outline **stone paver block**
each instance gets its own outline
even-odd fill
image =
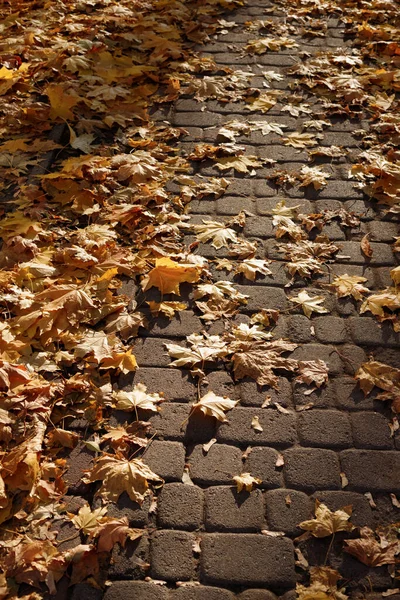
[[[333,344],[347,342],[347,332],[345,324],[342,318],[331,316],[325,316],[323,317],[319,317],[313,320],[313,324],[315,328],[315,334],[318,340],[324,343],[331,343]]]
[[[373,317],[360,316],[362,317],[353,317],[349,319],[349,323],[352,336],[355,343],[363,345],[389,345],[400,346],[400,334],[394,332],[393,327],[389,324],[384,324],[380,325]]]
[[[265,497],[267,523],[269,529],[283,532],[289,535],[297,535],[302,532],[298,526],[299,523],[312,517],[313,502],[305,493],[295,490],[281,489],[277,489],[266,492]]]
[[[303,446],[338,448],[345,448],[352,446],[352,437],[350,424],[348,416],[344,413],[340,411],[326,410],[309,410],[298,415],[298,431],[300,442]]]
[[[293,587],[295,580],[293,545],[288,538],[272,538],[255,534],[205,534],[202,541],[201,568],[201,579],[206,582],[233,585],[257,585],[274,586],[286,588]]]
[[[198,316],[191,311],[187,310],[177,313],[171,320],[167,317],[159,316],[149,329],[145,331],[144,336],[165,337],[179,337],[183,338],[194,332],[199,333],[203,328],[203,324]]]
[[[155,584],[141,581],[116,581],[108,588],[104,596],[104,600],[129,600],[133,599],[138,600],[168,600],[168,590],[165,588]],[[78,600],[85,600],[83,597]]]
[[[374,511],[372,510],[368,500],[363,494],[358,494],[353,492],[341,491],[318,491],[313,494],[313,498],[317,499],[328,506],[333,512],[345,506],[352,505],[353,509],[351,518],[351,522],[358,527],[367,526],[374,527]]]
[[[394,265],[395,263],[394,255],[391,247],[389,244],[377,243],[371,242],[372,254],[372,258],[367,258],[361,251],[360,243],[356,241],[340,242],[341,249],[340,254],[351,257],[348,259],[343,259],[347,263],[381,265]]]
[[[188,419],[191,409],[190,404],[174,403],[166,403],[161,406],[161,411],[153,416],[149,419],[152,424],[152,432],[157,433],[157,436],[165,439],[191,441],[198,442],[206,442],[215,436],[216,426],[215,420],[205,416],[199,412],[195,412],[191,415],[189,421]]]
[[[185,462],[185,449],[183,445],[177,442],[153,441],[148,448],[144,455],[143,460],[155,473],[167,481],[172,480],[181,480]]]
[[[250,493],[243,491],[239,493],[232,487],[223,486],[210,488],[205,492],[206,508],[206,514],[205,522],[207,531],[261,531],[264,521],[264,506],[262,494],[261,490],[255,489]]]
[[[195,576],[195,560],[193,554],[194,535],[181,531],[176,531],[162,530],[156,532],[151,539],[151,576],[156,579],[171,581],[189,580]]]
[[[126,492],[123,492],[116,503],[108,503],[108,509],[107,516],[118,518],[127,517],[131,526],[134,527],[142,527],[147,525],[148,521],[148,512],[150,505],[150,498],[146,497],[141,507],[138,503],[131,500]],[[96,506],[98,509],[101,505],[100,498],[96,501]]]
[[[312,342],[313,340],[312,332],[311,327],[315,321],[311,321],[306,317],[302,315],[293,315],[288,318],[289,324],[290,340],[295,343],[303,343]]]
[[[355,450],[344,450],[340,456],[342,468],[349,481],[349,490],[361,491],[393,492],[400,491],[400,453],[395,451]]]
[[[277,600],[277,596],[268,590],[262,589],[248,589],[241,593],[237,596],[237,600]]]
[[[336,407],[345,410],[354,411],[373,410],[374,408],[373,392],[367,396],[361,391],[357,382],[355,382],[354,378],[348,377],[337,377],[332,383],[334,390],[334,397],[336,400]]]
[[[244,464],[243,470],[262,480],[261,487],[268,488],[280,487],[282,485],[283,481],[281,469],[277,468],[276,465],[279,455],[277,451],[271,448],[263,447],[256,447],[251,450]]]
[[[170,600],[235,600],[235,595],[228,590],[220,588],[208,586],[186,586],[177,589],[176,591],[170,591]]]
[[[373,412],[364,412],[351,415],[351,423],[353,434],[354,445],[356,448],[377,449],[393,449],[393,441],[389,426],[389,419],[381,414]]]
[[[291,449],[284,452],[284,475],[286,484],[289,488],[302,489],[309,491],[317,489],[340,489],[340,466],[338,456],[332,450],[314,449]]]
[[[75,494],[85,495],[88,490],[88,485],[83,483],[82,480],[86,470],[90,469],[93,465],[94,454],[88,450],[83,443],[79,443],[75,448],[71,450],[67,463],[68,469],[64,475],[64,479],[67,484],[70,491]]]
[[[305,344],[299,347],[289,356],[292,358],[303,361],[320,359],[326,362],[328,366],[330,375],[340,373],[343,369],[342,362],[334,347],[334,346],[318,344]]]
[[[284,310],[287,306],[287,301],[286,296],[283,290],[274,287],[258,286],[251,286],[241,285],[236,287],[241,293],[249,296],[247,304],[244,308],[245,311],[256,311],[267,308],[271,308],[279,310]]]
[[[283,378],[279,378],[278,389],[273,389],[267,386],[258,386],[255,381],[245,378],[241,380],[237,387],[239,387],[240,403],[243,406],[250,406],[261,407],[265,400],[267,395],[271,397],[271,400],[280,404],[285,407],[292,407],[292,387],[290,382],[287,379]]]
[[[270,445],[280,447],[285,447],[293,445],[296,441],[296,419],[295,415],[281,413],[273,409],[263,409],[255,410],[252,408],[241,408],[235,407],[229,414],[229,422],[221,424],[216,434],[217,439],[222,442],[229,442],[241,445],[251,444],[260,445]],[[254,416],[258,416],[260,425],[264,430],[259,432],[254,430],[251,425]]]
[[[165,340],[158,338],[143,338],[141,339],[137,338],[134,348],[134,353],[139,367],[166,367],[170,364],[171,360],[165,348]]]
[[[230,484],[234,475],[239,475],[242,471],[242,453],[239,449],[232,446],[220,444],[214,444],[206,454],[201,446],[196,446],[189,458],[190,476],[195,483],[210,485],[217,484]]]
[[[71,600],[102,600],[103,596],[103,591],[95,588],[89,584],[83,583],[74,585],[72,593]],[[57,596],[54,597],[57,598]]]
[[[190,530],[199,528],[203,520],[203,503],[204,505],[203,491],[196,486],[192,486],[179,483],[172,483],[164,485],[158,498],[158,523],[162,528],[166,528]]]

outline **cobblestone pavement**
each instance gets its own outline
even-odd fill
[[[400,493],[400,440],[390,434],[391,409],[369,396],[365,399],[352,375],[371,353],[379,360],[398,367],[399,335],[369,316],[360,316],[353,301],[326,296],[329,314],[308,319],[298,309],[288,312],[287,285],[289,278],[277,252],[270,211],[283,196],[289,206],[300,204],[304,213],[343,207],[362,215],[362,227],[347,234],[335,222],[323,230],[342,249],[329,274],[317,280],[326,283],[334,273],[366,276],[371,291],[390,285],[389,270],[397,263],[391,246],[398,224],[389,217],[375,221],[372,205],[347,177],[350,159],[360,150],[360,137],[353,134],[364,122],[334,119],[321,144],[344,146],[351,152],[333,165],[327,186],[318,192],[292,188],[283,193],[265,178],[272,169],[259,169],[254,177],[229,176],[229,191],[219,200],[192,201],[190,208],[196,222],[207,216],[220,221],[243,210],[249,211],[244,233],[251,240],[257,239],[272,263],[273,277],[260,277],[237,288],[250,296],[244,315],[266,307],[281,309],[278,335],[300,344],[292,357],[300,359],[323,359],[329,365],[329,384],[306,397],[303,388],[282,377],[278,391],[257,388],[257,384],[247,379],[235,384],[225,370],[212,371],[207,377],[214,392],[241,401],[228,415],[230,422],[216,426],[213,419],[193,418],[181,428],[197,392],[188,372],[168,368],[170,361],[163,345],[204,329],[198,315],[185,310],[177,320],[160,322],[137,343],[135,353],[140,369],[140,379],[152,393],[163,389],[168,401],[151,421],[157,436],[144,456],[147,464],[167,482],[158,493],[158,508],[149,512],[150,500],[140,508],[123,495],[109,515],[128,515],[131,526],[147,528],[148,532],[140,541],[129,542],[124,550],[115,551],[109,577],[113,582],[104,595],[105,600],[268,600],[278,595],[290,599],[301,570],[295,564],[293,539],[301,533],[297,523],[311,517],[316,497],[333,509],[352,504],[354,524],[372,526],[399,520],[400,510],[394,507],[389,494]],[[330,19],[326,37],[296,40],[300,46],[255,57],[240,54],[243,45],[255,36],[240,27],[211,41],[202,51],[222,66],[251,70],[255,75],[270,69],[282,74],[305,54],[347,45],[340,22]],[[183,146],[188,153],[198,141],[216,142],[218,127],[228,120],[249,118],[244,105],[184,99],[153,116],[188,130]],[[393,584],[386,567],[371,569],[341,552],[335,542],[329,564],[340,568],[351,589],[366,597],[376,597]],[[276,159],[281,168],[297,169],[307,162],[306,153],[281,144],[275,135],[264,137],[254,133],[243,141],[249,154]],[[87,488],[80,481],[82,470],[90,466],[93,454],[79,447],[72,452],[68,476],[73,502],[79,503]],[[285,20],[284,14],[265,0],[249,0],[248,5],[225,17],[239,24],[259,18]],[[282,111],[279,103],[268,112],[267,119],[286,126],[288,132],[295,131],[310,115],[295,118]],[[231,478],[246,470],[263,482],[253,493],[237,494]],[[310,564],[322,564],[329,540],[310,540],[301,547]],[[101,599],[103,593],[83,584],[74,587],[73,600]],[[360,251],[360,239],[370,232],[374,254],[369,259]],[[201,175],[221,175],[217,169],[204,162],[194,167]],[[267,393],[282,406],[282,410],[260,408]],[[199,254],[224,257],[224,249],[216,251],[209,245],[200,245]],[[290,76],[270,85],[291,94]],[[193,486],[182,482],[185,464],[189,466]],[[253,416],[258,415],[263,431],[255,432],[250,425]],[[201,446],[215,436],[217,441],[206,454]],[[166,587],[144,581],[145,577],[168,582]],[[261,534],[261,530],[285,533],[281,538]],[[195,581],[199,586],[179,586],[175,583]],[[215,278],[230,279],[228,274],[216,271]],[[370,506],[367,494],[371,492],[376,508]],[[311,410],[300,410],[311,401],[314,405]],[[325,294],[311,284],[307,290]],[[262,76],[252,82],[262,88]],[[210,331],[222,331],[219,322]]]

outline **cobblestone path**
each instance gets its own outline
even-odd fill
[[[167,482],[159,491],[157,509],[149,511],[150,500],[140,508],[123,495],[109,515],[128,515],[131,525],[149,529],[141,541],[129,542],[124,550],[115,551],[109,577],[113,582],[104,595],[105,600],[271,600],[275,595],[292,599],[295,585],[302,572],[295,563],[293,539],[301,534],[298,523],[312,517],[316,497],[333,509],[353,504],[353,523],[362,527],[398,521],[400,513],[389,496],[400,492],[400,447],[388,425],[393,415],[383,402],[375,402],[373,396],[364,397],[352,375],[371,354],[382,362],[399,367],[399,336],[388,323],[381,326],[369,315],[360,315],[354,302],[348,298],[339,300],[313,283],[296,282],[291,292],[307,287],[308,292],[325,295],[329,314],[308,318],[299,310],[289,310],[287,276],[278,245],[272,225],[272,210],[284,196],[289,207],[300,203],[302,214],[343,207],[362,216],[361,228],[344,230],[334,221],[323,230],[341,249],[328,274],[318,278],[318,284],[330,282],[334,275],[347,274],[367,277],[369,289],[378,290],[390,284],[389,271],[397,264],[391,245],[399,230],[393,216],[377,216],[374,207],[347,177],[351,162],[361,151],[361,138],[356,132],[366,126],[363,121],[335,118],[323,135],[322,146],[344,146],[349,153],[328,165],[331,178],[321,191],[295,187],[279,190],[266,178],[275,168],[297,171],[307,162],[307,153],[282,144],[280,135],[253,133],[237,140],[246,145],[246,153],[279,161],[271,168],[257,169],[255,177],[228,174],[229,189],[221,199],[192,201],[190,210],[196,223],[207,217],[223,221],[244,210],[248,213],[243,235],[258,240],[262,258],[272,259],[273,276],[258,277],[254,283],[242,279],[237,288],[250,297],[240,319],[247,323],[249,313],[268,307],[283,311],[274,334],[299,344],[292,357],[303,360],[322,359],[329,365],[329,384],[309,395],[282,376],[278,391],[258,388],[255,382],[244,380],[235,384],[223,369],[208,373],[209,386],[217,394],[241,401],[228,415],[229,422],[216,427],[214,420],[194,417],[181,428],[196,397],[196,388],[187,372],[169,368],[170,360],[163,344],[202,330],[205,326],[195,312],[183,311],[178,319],[161,321],[136,344],[135,353],[140,369],[140,379],[151,392],[160,392],[160,381],[168,401],[151,420],[156,438],[144,456],[147,464]],[[280,110],[293,91],[286,68],[321,50],[347,47],[341,22],[329,18],[326,37],[297,38],[298,47],[253,57],[240,52],[253,35],[241,25],[250,20],[266,18],[285,22],[285,13],[266,0],[249,0],[247,6],[226,15],[226,20],[239,24],[201,49],[223,67],[240,68],[258,75],[251,84],[263,88],[263,70],[273,70],[285,77],[270,84],[273,89],[283,90],[286,96],[265,115],[256,117],[286,126],[285,134],[301,129],[301,123],[314,117],[307,113],[296,117]],[[198,142],[216,143],[218,128],[231,119],[248,120],[244,104],[183,99],[153,116],[189,131],[181,147],[188,154]],[[329,563],[342,571],[349,590],[360,597],[377,598],[393,584],[386,566],[370,569],[342,551],[340,542],[334,543]],[[81,471],[90,466],[93,454],[79,447],[73,451],[68,477],[71,491],[79,498],[82,493]],[[310,564],[323,565],[329,540],[307,540],[300,548]],[[237,494],[231,478],[242,472],[249,472],[263,482],[253,493]],[[103,593],[80,583],[74,590],[73,600],[101,599]],[[193,171],[205,176],[220,176],[220,172],[208,161],[194,164]],[[206,257],[226,257],[225,249],[215,251],[210,244],[201,244],[197,252]],[[360,249],[360,239],[367,233],[371,234],[373,257],[367,258]],[[261,408],[267,394],[279,404],[280,408]],[[250,426],[253,417],[258,415],[262,430],[257,432]],[[193,486],[181,481],[187,464]],[[214,271],[215,278],[235,280],[224,271]],[[202,445],[215,437],[217,441],[206,454]],[[260,533],[264,530],[284,533],[279,538]],[[208,330],[215,333],[223,331],[220,321]],[[312,110],[318,112],[318,100],[309,100]],[[166,587],[144,579],[167,581]],[[177,585],[192,580],[200,585]],[[365,494],[372,494],[374,508]],[[312,410],[301,410],[312,402]]]

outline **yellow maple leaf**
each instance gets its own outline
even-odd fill
[[[74,119],[74,115],[71,110],[81,99],[80,97],[68,94],[66,94],[62,86],[57,84],[52,84],[47,87],[45,91],[50,101],[51,110],[50,111],[50,118],[54,119],[59,117],[63,119]]]
[[[199,280],[200,275],[198,266],[190,264],[181,264],[174,261],[169,258],[156,259],[155,267],[143,278],[141,285],[144,292],[152,287],[156,287],[160,290],[162,294],[174,294],[179,295],[180,291],[179,287],[180,283],[186,282],[193,283]]]
[[[314,537],[320,538],[328,536],[340,531],[350,531],[354,529],[354,526],[349,522],[352,512],[352,506],[346,506],[338,510],[333,512],[324,504],[316,500],[315,519],[305,521],[300,523],[300,527],[305,530],[310,531]]]

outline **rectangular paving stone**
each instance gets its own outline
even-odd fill
[[[185,462],[185,449],[183,444],[176,442],[156,441],[152,441],[150,445],[146,449],[146,451],[143,456],[143,462],[149,466],[155,473],[167,481],[176,480],[181,480]]]
[[[286,485],[290,488],[308,491],[312,491],[316,489],[340,489],[340,466],[339,459],[336,453],[331,450],[316,448],[309,449],[301,448],[284,451],[284,465],[283,469]]]
[[[265,445],[280,447],[287,447],[292,445],[297,441],[296,430],[296,416],[293,414],[285,414],[273,409],[264,409],[242,408],[236,407],[229,412],[228,422],[222,423],[218,429],[216,436],[218,440],[223,443],[229,442],[241,445],[253,444],[258,446]],[[254,416],[258,416],[260,425],[264,431],[256,431],[251,425]]]
[[[236,487],[219,486],[209,488],[205,492],[205,500],[206,504],[205,517],[205,525],[207,531],[225,532],[246,532],[259,531],[263,528],[264,522],[264,504],[261,490],[255,489],[250,493],[245,491],[237,492]]]
[[[136,581],[116,581],[105,591],[104,600],[130,600],[131,598],[137,600],[168,600],[168,590],[165,588],[150,582]],[[83,596],[78,599],[83,600],[87,599],[87,596]]]
[[[302,412],[298,416],[298,432],[301,445],[305,446],[335,448],[344,448],[352,446],[352,434],[349,420],[346,414],[340,411],[326,410],[310,410]]]
[[[201,580],[208,583],[235,585],[259,585],[288,588],[293,587],[295,582],[293,543],[288,538],[272,538],[255,534],[205,534],[202,539],[201,568]]]
[[[158,502],[157,515],[158,525],[162,528],[167,528],[189,530],[197,529],[201,526],[203,519],[204,497],[203,490],[196,486],[186,485],[182,483],[172,483],[164,485],[158,497]]]
[[[268,386],[258,386],[256,382],[247,378],[242,379],[237,385],[239,389],[240,403],[243,406],[261,407],[265,400],[266,396],[270,396],[272,401],[277,402],[286,408],[292,406],[292,387],[289,380],[281,377],[278,383],[278,389],[273,389]]]
[[[278,489],[266,492],[264,497],[266,509],[266,513],[268,528],[275,531],[282,531],[288,535],[298,535],[303,533],[298,524],[312,517],[313,513],[314,504],[308,495],[298,490]]]
[[[170,590],[169,600],[234,600],[235,596],[232,592],[226,589],[201,585],[203,586],[187,586],[181,587],[175,590]]]
[[[242,452],[237,448],[222,444],[214,444],[206,454],[201,445],[196,446],[188,459],[190,475],[194,483],[202,485],[227,484],[231,484],[233,480],[233,476],[238,475],[242,472]]]
[[[181,581],[191,579],[195,577],[196,567],[196,563],[193,551],[194,535],[188,532],[178,531],[162,530],[154,533],[151,539],[151,548],[150,552],[151,562],[151,578],[169,581]]]
[[[385,415],[375,412],[361,412],[350,415],[354,444],[355,448],[376,449],[392,449],[394,444],[393,436],[391,438],[391,431],[389,427],[390,421]]]
[[[391,492],[395,493],[400,491],[400,453],[395,451],[363,450],[346,450],[340,453],[341,466],[349,481],[348,488],[350,490],[366,492]]]
[[[288,303],[287,302],[286,296],[283,290],[271,287],[261,286],[254,287],[254,286],[241,285],[236,287],[241,293],[249,296],[247,303],[244,307],[244,311],[256,311],[265,308],[272,308],[278,310],[282,310],[286,308]]]
[[[174,368],[142,367],[137,370],[133,383],[129,388],[130,390],[136,383],[142,383],[146,385],[148,393],[164,393],[165,401],[178,400],[187,402],[196,400],[196,387],[194,379],[192,379],[188,371]]]
[[[317,499],[327,505],[330,510],[335,511],[345,506],[352,505],[352,511],[351,522],[358,527],[368,526],[373,528],[375,513],[371,507],[368,500],[364,495],[346,491],[329,491],[323,490],[321,491],[316,491],[313,495],[313,499]]]
[[[282,469],[276,466],[277,462],[280,457],[279,453],[274,449],[266,447],[253,447],[244,462],[243,471],[248,472],[254,477],[261,479],[261,484],[259,485],[263,488],[278,488],[283,486],[283,480]]]

